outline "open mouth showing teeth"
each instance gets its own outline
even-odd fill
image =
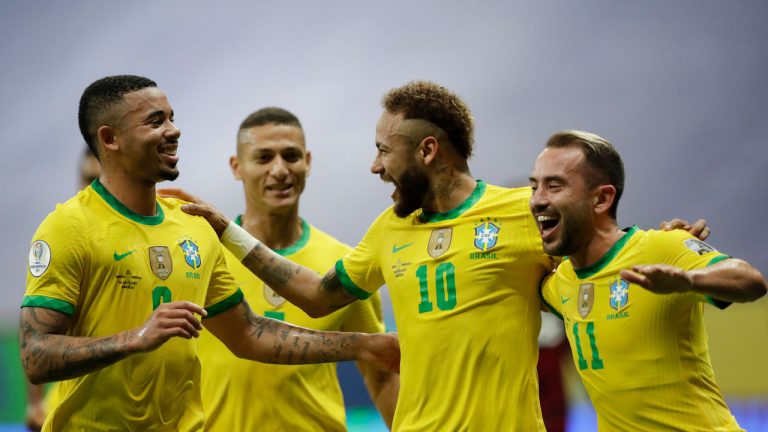
[[[557,226],[559,223],[559,218],[554,216],[548,216],[540,215],[536,217],[539,225],[540,229],[542,233],[546,232]]]
[[[165,155],[172,156],[176,156],[177,152],[177,147],[175,146],[167,146],[169,147],[164,147],[160,149],[160,153]]]

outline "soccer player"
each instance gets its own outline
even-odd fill
[[[245,212],[234,220],[278,254],[318,272],[326,270],[351,249],[347,246],[310,224],[299,216],[299,202],[311,165],[311,154],[306,148],[304,131],[298,118],[285,109],[273,107],[258,110],[247,117],[240,126],[237,138],[237,153],[229,159],[235,179],[242,181],[245,198]],[[219,341],[208,332],[203,332],[200,337],[203,407],[206,414],[206,430],[215,431],[287,430],[306,431],[346,431],[344,403],[334,364],[289,366],[264,364],[238,359]],[[367,300],[354,303],[323,318],[312,318],[277,294],[255,276],[229,253],[225,253],[227,264],[250,306],[257,313],[305,327],[322,330],[357,331],[371,333],[384,331],[380,297],[377,293]],[[363,362],[357,362],[371,397],[387,424],[391,426],[396,403],[399,378],[397,374],[380,371]]]
[[[722,309],[732,302],[752,302],[766,293],[766,283],[762,275],[745,261],[728,257],[684,231],[646,231],[633,227],[623,230],[617,226],[616,211],[624,186],[623,162],[611,143],[596,135],[578,131],[565,131],[553,135],[536,161],[530,180],[533,188],[530,208],[537,221],[544,249],[550,255],[568,257],[542,287],[542,296],[549,309],[563,319],[574,362],[596,410],[599,430],[612,431],[742,431],[726,405],[716,383],[709,357],[702,314],[705,302]]]
[[[22,363],[28,378],[35,384],[61,379],[60,402],[47,417],[43,430],[168,430],[178,431],[201,430],[204,422],[200,390],[200,368],[196,341],[203,324],[235,354],[244,358],[274,363],[295,364],[365,359],[385,369],[395,368],[400,356],[395,335],[312,331],[253,314],[226,268],[220,241],[206,221],[180,212],[180,201],[156,197],[156,182],[176,179],[180,130],[173,124],[174,113],[164,93],[150,79],[125,74],[98,79],[85,90],[80,100],[79,121],[82,135],[101,162],[101,177],[49,215],[38,228],[30,249],[27,289],[22,305],[20,335]]]
[[[222,238],[222,242],[243,259],[244,264],[278,293],[313,316],[325,316],[359,299],[367,299],[385,283],[389,287],[402,350],[401,386],[392,430],[402,431],[454,431],[543,430],[536,376],[537,340],[540,324],[538,284],[553,267],[552,260],[542,252],[536,226],[528,211],[529,187],[510,189],[490,185],[473,177],[467,164],[473,149],[473,118],[467,106],[456,94],[432,82],[418,81],[390,90],[381,101],[384,109],[375,130],[377,153],[370,171],[395,185],[394,205],[383,212],[371,226],[362,241],[322,277],[315,272],[281,258],[205,203],[186,205],[185,210],[205,216]]]

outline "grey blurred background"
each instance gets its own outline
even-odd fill
[[[768,3],[762,0],[706,1],[424,1],[285,1],[281,2],[181,1],[4,1],[0,5],[0,99],[0,169],[2,230],[0,326],[13,333],[25,284],[27,250],[34,230],[56,203],[67,200],[76,189],[76,162],[84,145],[76,125],[77,102],[84,87],[105,75],[129,73],[152,77],[168,95],[181,130],[179,186],[207,199],[232,216],[242,211],[242,190],[230,174],[226,158],[234,152],[237,126],[249,112],[267,105],[279,105],[295,112],[303,122],[314,165],[301,206],[306,220],[354,245],[378,213],[390,204],[391,188],[369,172],[381,94],[412,79],[430,79],[451,88],[466,100],[476,116],[476,154],[470,165],[474,176],[494,184],[525,183],[533,162],[550,133],[572,127],[598,133],[613,142],[624,157],[629,179],[619,213],[619,224],[653,227],[666,217],[706,218],[714,231],[710,242],[724,252],[747,259],[764,272],[768,272],[765,181],[768,162]],[[768,351],[765,300],[729,313],[749,319],[743,328],[730,321],[722,343]],[[744,367],[744,357],[733,359],[748,388],[768,391],[768,372]]]

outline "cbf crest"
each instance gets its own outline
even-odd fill
[[[619,277],[617,280],[613,282],[610,286],[610,307],[616,310],[620,311],[627,306],[628,302],[628,293],[629,283]]]
[[[437,229],[432,231],[428,244],[428,254],[433,258],[437,258],[447,252],[451,244],[452,234],[452,228],[444,228],[442,229]]]
[[[165,246],[154,246],[149,248],[149,252],[150,266],[154,274],[164,281],[172,273],[173,265],[169,248]]]
[[[594,283],[585,283],[580,285],[579,289],[578,298],[578,309],[579,313],[582,318],[586,318],[588,316],[592,309],[594,301]]]
[[[500,227],[488,220],[474,227],[475,233],[474,242],[474,246],[482,251],[486,251],[494,247],[497,243]]]
[[[188,265],[195,269],[199,268],[201,265],[201,258],[198,246],[192,241],[187,239],[180,243],[180,246],[184,253],[185,260]]]

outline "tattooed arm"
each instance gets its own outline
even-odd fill
[[[294,263],[275,253],[269,248],[258,242],[255,247],[241,259],[242,264],[279,294],[314,318],[325,316],[358,299],[343,288],[334,268],[330,269],[322,279],[315,271]],[[204,217],[220,237],[230,224],[230,220],[215,208],[201,199],[178,188],[166,188],[157,190],[160,195],[178,198],[193,204],[184,204],[180,209],[189,214]]]
[[[336,362],[350,360],[364,361],[381,370],[390,371],[399,371],[400,352],[397,337],[393,334],[371,334],[347,332],[324,332],[300,327],[253,314],[247,302],[243,301],[236,306],[203,322],[206,328],[218,338],[238,357],[273,364],[302,364]]]
[[[94,338],[64,335],[72,323],[71,317],[54,310],[37,307],[22,307],[20,326],[20,348],[23,367],[30,382],[36,384],[78,377],[110,365],[130,355],[154,350],[171,338],[176,336],[188,339],[199,335],[199,330],[203,328],[194,314],[205,315],[204,308],[186,301],[161,304],[141,327],[129,330],[110,336]]]
[[[260,243],[242,260],[242,264],[279,294],[314,318],[325,316],[349,304],[357,299],[344,289],[334,267],[322,278],[314,271],[292,262],[277,254]]]

